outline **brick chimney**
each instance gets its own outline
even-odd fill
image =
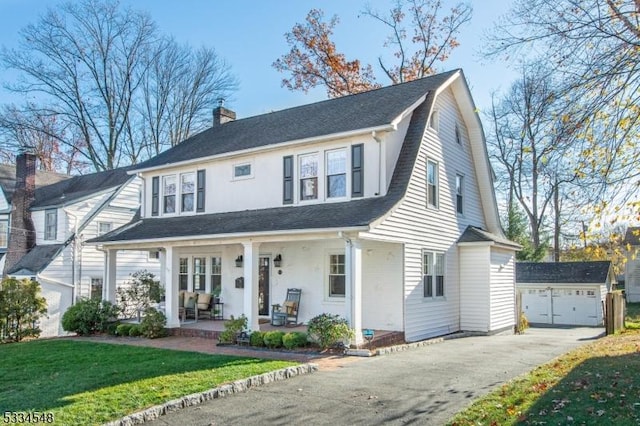
[[[234,121],[236,118],[236,114],[235,112],[224,107],[224,99],[218,99],[218,107],[213,110],[213,126],[215,127],[219,126],[228,122]]]
[[[16,184],[12,199],[11,223],[4,272],[5,273],[9,270],[24,256],[35,246],[35,231],[30,212],[30,207],[35,198],[36,155],[23,152],[16,157]]]

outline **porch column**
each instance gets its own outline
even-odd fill
[[[355,334],[353,341],[356,345],[363,343],[362,330],[362,253],[361,242],[358,240],[347,240],[345,243],[345,289],[346,317]]]
[[[117,250],[111,249],[107,249],[105,252],[105,264],[103,280],[103,299],[112,303],[116,303],[116,287],[117,265]]]
[[[178,282],[173,276],[173,267],[174,261],[173,247],[168,246],[163,249],[160,253],[161,274],[161,282],[163,282],[165,287],[165,311],[167,320],[166,325],[167,328],[175,328],[180,327],[178,301]]]
[[[255,331],[259,330],[258,311],[259,261],[259,247],[260,243],[250,242],[243,243],[244,251],[243,257],[244,277],[244,315],[248,318],[247,326],[250,330]]]

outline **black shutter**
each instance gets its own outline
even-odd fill
[[[157,176],[152,178],[152,198],[151,215],[154,216],[158,216],[159,212],[159,176],[158,178]]]
[[[206,170],[197,170],[197,177],[196,212],[205,212],[205,190]]]
[[[293,156],[284,156],[283,159],[283,204],[293,204]]]
[[[351,149],[352,159],[352,197],[362,197],[364,194],[364,171],[363,167],[364,155],[364,144],[359,144],[357,145],[352,145]]]

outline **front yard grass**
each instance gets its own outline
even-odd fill
[[[46,340],[0,345],[0,411],[53,413],[56,425],[79,425],[100,424],[172,399],[213,388],[221,384],[297,364],[295,362],[267,360],[130,346],[68,340],[57,340]]]
[[[576,349],[504,385],[457,414],[448,424],[457,426],[468,425],[508,425],[519,424],[526,425],[607,424],[625,425],[640,423],[640,335],[640,330],[629,330],[618,335],[608,336]],[[626,323],[640,323],[640,304],[628,304]]]

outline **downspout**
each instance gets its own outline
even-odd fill
[[[345,282],[345,292],[348,287],[349,298],[347,299],[345,294],[345,303],[348,303],[348,308],[349,316],[348,320],[352,328],[353,326],[353,290],[352,292],[353,284],[353,277],[352,254],[352,240],[344,235],[343,231],[338,231],[338,238],[343,239],[347,246],[347,250],[345,250],[345,268],[346,270],[347,263],[349,267],[348,271],[349,283]],[[345,274],[347,271],[345,270]]]
[[[376,130],[372,131],[372,135],[373,139],[377,142],[378,146],[378,186],[375,195],[380,195],[382,184],[381,186],[382,172],[382,139],[378,136]],[[385,175],[386,177],[386,172]]]
[[[73,241],[72,252],[72,275],[71,280],[73,287],[72,305],[76,304],[75,303],[77,294],[81,294],[80,289],[77,289],[76,276],[76,268],[77,246],[78,222],[78,216],[70,212],[65,208],[61,209],[64,211],[66,215],[72,217],[74,220],[74,230],[73,234],[69,239]]]
[[[144,177],[143,177],[141,173],[137,173],[136,176],[142,180],[141,189],[139,196],[140,212],[140,217],[145,217],[146,209],[145,210],[146,190],[146,181]]]

